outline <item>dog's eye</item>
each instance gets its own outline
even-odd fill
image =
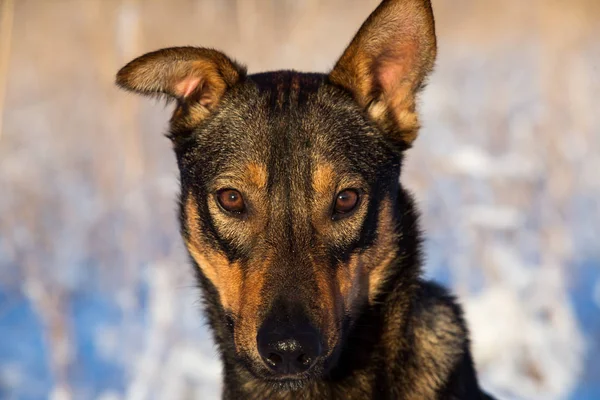
[[[226,211],[237,214],[240,214],[244,212],[246,207],[245,206],[244,200],[240,192],[236,190],[232,189],[222,189],[217,192],[217,199],[221,207]]]
[[[335,219],[349,213],[355,209],[359,202],[359,194],[357,190],[353,189],[347,189],[338,193],[336,197],[334,207],[333,214],[333,218]]]

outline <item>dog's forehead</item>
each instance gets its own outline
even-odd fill
[[[225,169],[244,169],[246,165],[259,165],[280,177],[290,175],[284,171],[296,174],[310,174],[320,165],[334,165],[336,172],[372,173],[379,166],[389,161],[390,153],[381,136],[355,104],[349,94],[327,83],[326,75],[313,73],[300,73],[289,70],[250,75],[244,85],[227,96],[218,115],[204,127],[200,145],[210,157],[207,161],[215,164],[215,174],[223,173]]]

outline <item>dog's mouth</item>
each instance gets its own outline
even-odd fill
[[[300,390],[304,388],[311,382],[316,378],[309,377],[282,377],[280,378],[270,379],[266,379],[265,382],[271,386],[274,390],[279,391],[296,391]]]
[[[297,391],[303,389],[312,383],[321,379],[324,375],[321,367],[315,366],[316,368],[300,374],[277,375],[264,371],[259,372],[251,370],[252,374],[267,387],[274,391],[278,392]]]
[[[254,377],[260,380],[275,385],[286,384],[291,384],[295,385],[309,382],[313,380],[317,380],[322,379],[329,369],[326,367],[329,363],[324,359],[317,360],[311,368],[302,372],[295,372],[283,373],[274,371],[262,362],[250,361],[246,359],[244,364]]]

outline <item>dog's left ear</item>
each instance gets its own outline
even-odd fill
[[[436,42],[433,13],[429,0],[384,0],[364,23],[329,75],[330,81],[350,91],[359,105],[365,109],[372,120],[376,122],[380,128],[403,148],[410,147],[417,135],[419,124],[415,108],[416,96],[426,77],[432,70],[436,55]]]

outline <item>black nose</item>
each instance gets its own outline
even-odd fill
[[[275,372],[279,375],[292,375],[299,374],[308,370],[314,365],[321,352],[320,336],[314,327],[308,324],[293,325],[283,326],[278,324],[273,320],[266,320],[260,329],[257,336],[257,342],[259,353],[266,364]]]

